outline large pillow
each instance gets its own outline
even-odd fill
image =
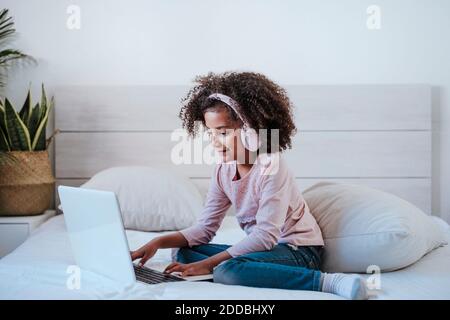
[[[369,266],[377,266],[372,270],[391,271],[402,268],[414,263],[427,253],[437,247],[446,243],[446,236],[438,222],[410,203],[394,195],[370,188],[358,185],[321,182],[303,191],[304,198],[321,229],[324,238],[325,246],[322,269],[328,272],[356,272],[363,273],[367,272]]]
[[[185,177],[164,170],[143,166],[129,166],[125,167],[113,167],[97,173],[88,181],[80,187],[84,188],[111,191],[117,195],[125,228],[143,231],[154,231],[179,230],[194,224],[202,210],[203,204],[202,198],[197,188]]]

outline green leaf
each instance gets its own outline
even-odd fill
[[[5,49],[0,51],[0,65],[3,67],[8,67],[9,62],[15,60],[26,58],[29,57],[18,50],[9,49]]]
[[[0,151],[10,151],[10,149],[9,145],[8,140],[2,128],[0,128]]]
[[[19,50],[17,50],[10,48],[6,48],[8,43],[14,36],[16,31],[14,27],[14,22],[12,18],[8,16],[8,9],[2,9],[0,12],[0,88],[6,86],[6,77],[8,69],[17,62],[19,62],[15,60],[20,60],[29,61],[35,63],[36,61],[31,57],[23,53]]]
[[[6,127],[6,117],[5,110],[3,104],[0,99],[0,130],[2,133],[5,140],[6,140],[7,148],[1,148],[0,150],[5,150],[10,151],[9,142],[9,138],[8,133]]]
[[[30,136],[31,141],[33,141],[35,136],[36,131],[40,123],[41,117],[41,110],[38,102],[33,108],[31,114],[29,123],[28,128]]]
[[[0,27],[0,31],[9,30],[11,30],[12,27],[13,29],[14,23],[12,20],[12,17],[8,17],[8,18],[2,21],[1,20]]]
[[[9,10],[10,9],[2,9],[0,12],[0,21],[2,21],[4,19],[7,17]],[[1,26],[1,22],[0,22],[0,24]]]
[[[41,121],[45,115],[47,107],[47,99],[45,91],[44,84],[42,84],[41,102],[40,106],[41,108]]]
[[[45,113],[43,118],[40,122],[38,129],[36,131],[33,141],[32,146],[32,150],[45,150],[46,148],[46,126],[48,119],[49,113],[52,108],[54,105],[54,98],[52,97],[51,101],[48,107],[45,108]]]
[[[8,145],[10,144],[10,141],[6,126],[6,114],[4,106],[0,99],[0,129],[3,130],[3,133],[7,141]]]
[[[0,99],[0,129],[3,129],[5,133],[6,131],[6,125],[5,114],[5,110],[3,104]]]
[[[9,144],[12,151],[18,150],[19,151],[31,151],[31,145],[30,138],[28,130],[18,114],[8,100],[9,99],[5,99],[6,128],[9,136]]]
[[[27,97],[23,106],[19,113],[19,115],[27,127],[29,127],[29,123],[31,115],[32,110],[31,101],[31,93],[29,88],[28,92]]]
[[[12,17],[8,17],[8,14],[9,10],[7,9],[2,9],[0,12],[0,31],[2,35],[0,37],[0,41],[4,40],[6,38],[10,35],[11,35],[11,29],[13,34],[15,30],[13,29],[14,23],[12,20]],[[3,33],[7,32],[6,33],[6,34]]]

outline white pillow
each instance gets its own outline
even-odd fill
[[[125,228],[143,231],[181,230],[194,224],[202,210],[203,204],[202,198],[198,190],[189,179],[167,171],[144,166],[128,166],[126,167],[113,167],[97,173],[88,181],[80,187],[85,188],[112,191],[117,195]]]
[[[367,187],[355,185],[324,182],[320,182],[303,191],[304,198],[321,229],[325,243],[322,270],[329,272],[367,272],[369,266],[374,265],[378,267],[380,271],[391,271],[402,268],[414,263],[427,253],[437,247],[446,243],[446,235],[436,221],[412,204],[394,195]]]

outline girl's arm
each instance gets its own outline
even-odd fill
[[[187,246],[187,241],[180,232],[175,232],[173,233],[155,238],[139,249],[131,253],[132,259],[142,258],[139,263],[141,266],[145,264],[147,260],[151,258],[155,254],[158,249],[183,247]],[[178,271],[183,272],[183,276],[194,274],[199,274],[197,268],[204,269],[204,273],[211,273],[214,267],[223,261],[230,259],[232,257],[225,251],[217,254],[199,262],[200,263],[195,263],[183,265],[179,263],[172,263],[166,268],[165,272],[171,272]]]
[[[158,249],[167,248],[177,248],[187,246],[188,243],[185,237],[179,232],[175,232],[170,234],[154,238],[145,245],[135,251],[131,252],[131,256],[132,260],[137,260],[135,259],[141,258],[139,265],[144,265],[148,259],[154,256],[154,255]]]
[[[204,260],[203,260],[207,267],[211,270],[216,266],[222,262],[226,260],[230,259],[233,257],[226,251],[224,251],[219,253]]]
[[[180,231],[187,241],[189,247],[196,245],[209,243],[215,235],[221,224],[226,214],[226,212],[231,205],[231,202],[223,190],[220,181],[220,176],[221,164],[217,164],[213,172],[204,207],[200,216],[196,224]]]
[[[224,192],[219,182],[219,175],[220,165],[217,165],[214,169],[204,208],[199,219],[195,225],[173,233],[155,238],[142,247],[131,253],[132,261],[141,257],[140,265],[142,265],[155,254],[158,249],[163,248],[177,248],[202,244],[209,243],[220,226],[226,212],[231,205],[230,201]]]
[[[198,275],[209,274],[213,272],[213,268],[223,261],[233,258],[226,250],[215,255],[203,260],[197,262],[186,264],[175,262],[170,265],[163,271],[167,273],[176,272],[181,272],[182,277],[183,276]]]
[[[151,241],[154,241],[160,249],[171,248],[179,248],[187,246],[187,241],[185,237],[179,232],[176,232],[169,234],[155,238]]]

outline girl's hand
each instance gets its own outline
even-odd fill
[[[137,250],[130,253],[131,254],[131,258],[133,261],[139,258],[141,258],[140,263],[139,261],[139,266],[143,266],[147,261],[149,259],[154,256],[158,249],[159,249],[159,245],[154,241],[152,240]]]
[[[202,261],[197,262],[188,264],[184,264],[177,262],[172,263],[168,266],[166,268],[163,273],[181,272],[181,277],[188,276],[200,275],[211,274],[214,268],[209,265],[209,264]]]

